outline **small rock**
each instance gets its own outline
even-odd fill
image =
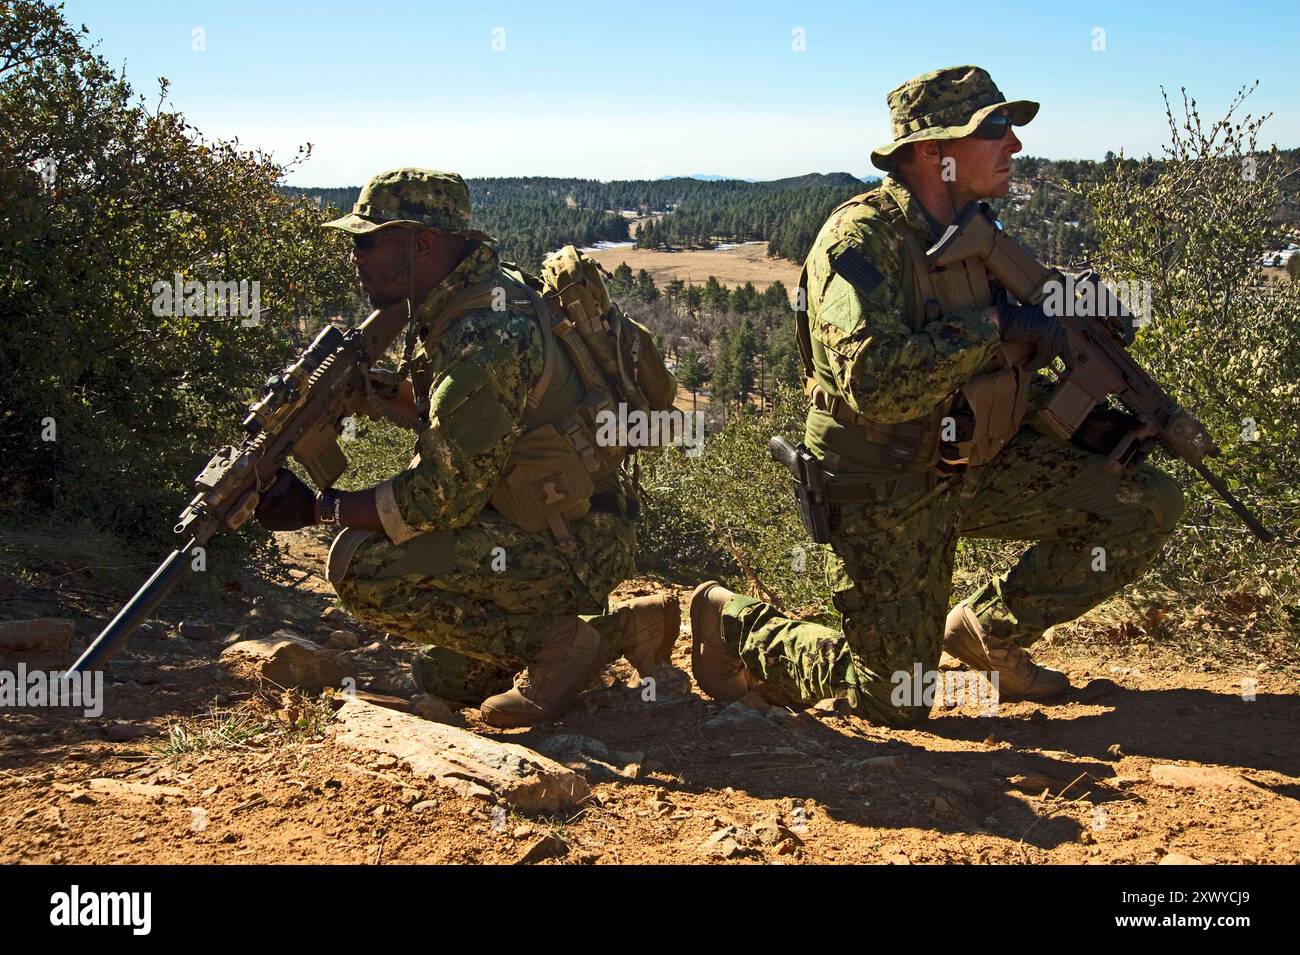
[[[71,660],[71,643],[75,630],[75,622],[68,618],[40,618],[0,622],[0,667],[12,669],[19,663],[23,663],[30,669],[66,667]]]
[[[351,631],[339,629],[332,632],[325,644],[328,649],[339,650],[349,650],[356,649],[360,644],[358,636]]]
[[[761,693],[751,690],[739,699],[736,703],[750,708],[766,716],[773,707],[768,702]]]
[[[591,781],[607,781],[636,778],[638,768],[646,761],[646,754],[641,752],[613,750],[600,740],[587,736],[572,734],[562,734],[540,742],[536,746],[537,751],[572,769],[582,772]]]
[[[159,735],[159,730],[154,726],[147,724],[134,724],[123,722],[116,722],[109,725],[105,730],[107,738],[112,741],[126,741]]]
[[[777,844],[774,852],[778,855],[787,855],[795,852],[800,844],[796,839],[786,839]]]
[[[455,719],[455,714],[448,704],[434,694],[422,693],[412,698],[409,705],[409,712],[426,720],[441,723],[452,723]]]
[[[848,700],[843,698],[829,698],[820,701],[813,706],[810,711],[812,715],[821,717],[834,716],[846,716],[851,715],[852,709]]]
[[[754,832],[733,824],[724,826],[715,832],[699,846],[697,852],[727,859],[755,854],[751,847],[757,840]]]
[[[566,855],[568,851],[568,844],[561,838],[553,832],[541,836],[528,847],[516,863],[523,865],[535,863],[544,859]]]
[[[350,618],[346,611],[338,607],[331,606],[322,611],[319,618],[324,622],[333,626],[341,626],[350,622]]]
[[[1031,772],[1013,775],[1007,779],[1012,788],[1029,795],[1039,796],[1046,790],[1053,790],[1056,786],[1065,785],[1041,773]]]
[[[1171,852],[1162,857],[1157,864],[1162,865],[1204,865],[1205,863],[1193,857],[1181,853]]]
[[[515,829],[513,833],[513,838],[518,839],[524,838],[532,834],[535,830],[533,826],[528,824],[522,824]]]
[[[203,642],[214,641],[222,637],[222,632],[214,625],[200,621],[185,620],[179,625],[179,634],[186,639]]]
[[[349,662],[287,630],[281,630],[265,638],[240,641],[225,649],[220,656],[221,665],[229,670],[273,683],[280,687],[313,690],[340,686],[345,678],[356,678],[356,671]]]
[[[1110,758],[1117,760],[1121,759],[1125,756],[1119,743],[1115,743],[1110,745],[1107,749],[1107,753]]]
[[[719,714],[704,722],[703,726],[707,729],[744,729],[773,728],[772,722],[761,712],[738,700],[725,707]]]
[[[944,776],[933,777],[933,782],[942,789],[959,794],[966,797],[973,797],[975,793],[975,787],[966,781],[956,777]]]
[[[898,769],[902,768],[904,761],[903,757],[895,755],[868,758],[861,763],[865,768],[880,769]]]
[[[1109,679],[1100,678],[1089,681],[1084,687],[1074,691],[1072,699],[1077,702],[1091,702],[1111,694],[1119,689],[1118,685]]]
[[[417,802],[411,806],[411,811],[419,813],[435,808],[438,804],[434,801],[428,800]]]
[[[802,840],[782,824],[778,818],[773,816],[763,818],[754,823],[750,828],[761,844],[772,846],[778,845],[787,840],[793,840],[797,844],[802,844]]]

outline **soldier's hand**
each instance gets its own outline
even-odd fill
[[[317,523],[319,519],[316,494],[288,468],[280,468],[271,489],[262,495],[254,514],[258,521],[269,530],[276,531],[294,530]]]
[[[416,404],[415,390],[409,377],[399,376],[395,371],[376,367],[369,369],[368,373],[373,385],[387,404],[400,415],[418,418],[419,414]]]
[[[1039,356],[1049,360],[1065,352],[1068,345],[1068,336],[1065,328],[1056,317],[1047,315],[1040,306],[1027,306],[1004,303],[999,306],[999,323],[1002,341],[1010,343],[1025,343],[1035,345]]]

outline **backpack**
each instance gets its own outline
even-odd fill
[[[576,546],[565,522],[580,519],[589,511],[596,481],[615,474],[626,493],[637,495],[622,466],[638,448],[608,441],[610,418],[620,419],[618,404],[645,415],[672,410],[677,387],[648,329],[628,316],[609,296],[604,269],[570,244],[545,258],[539,287],[529,282],[531,294],[540,298],[545,308],[533,308],[543,335],[546,356],[543,373],[529,396],[529,409],[544,409],[552,377],[556,342],[566,349],[580,377],[585,396],[576,404],[533,424],[514,444],[490,499],[491,507],[524,530],[536,532],[549,528],[562,548],[571,553]],[[660,444],[670,443],[672,437],[656,430]]]

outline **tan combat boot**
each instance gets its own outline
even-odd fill
[[[671,593],[637,598],[617,609],[622,640],[622,654],[633,666],[641,677],[649,675],[657,668],[670,662],[672,651],[680,632],[680,604],[676,595]]]
[[[525,670],[515,676],[513,688],[484,700],[479,708],[484,721],[495,727],[517,727],[555,720],[566,712],[576,696],[594,678],[611,656],[608,645],[598,631],[577,617],[556,617],[550,637]]]
[[[697,685],[713,699],[725,702],[737,700],[754,691],[771,705],[785,705],[786,699],[780,690],[758,678],[746,668],[741,659],[726,646],[721,637],[721,615],[727,603],[734,594],[715,581],[708,581],[699,585],[692,594],[689,608],[692,634],[692,672]]]
[[[999,674],[998,694],[1000,699],[1045,701],[1056,698],[1072,687],[1068,676],[1062,672],[1034,664],[1028,652],[1018,645],[1006,643],[987,633],[967,604],[963,602],[954,607],[947,617],[943,649],[972,669],[988,673],[995,671]]]

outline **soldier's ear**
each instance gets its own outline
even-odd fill
[[[921,140],[908,145],[910,154],[905,158],[908,162],[923,166],[939,166],[943,158],[939,142],[935,140]]]
[[[417,258],[426,258],[433,254],[437,245],[437,241],[440,237],[430,230],[426,229],[418,229],[414,231],[415,254]]]

